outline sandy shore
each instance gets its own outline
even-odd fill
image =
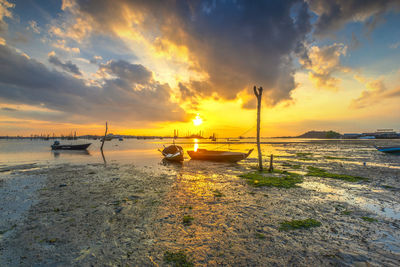
[[[22,197],[13,201],[26,203],[25,209],[11,204],[2,209],[3,214],[12,214],[1,222],[0,257],[0,266],[169,266],[164,257],[166,252],[184,251],[190,261],[199,266],[235,265],[240,266],[272,266],[276,265],[317,266],[326,265],[363,266],[376,265],[397,266],[400,259],[400,219],[398,211],[400,196],[399,170],[382,167],[355,165],[345,167],[340,163],[333,160],[319,163],[319,167],[327,168],[338,173],[354,174],[366,177],[371,181],[354,183],[325,178],[305,177],[303,183],[297,188],[252,187],[237,175],[250,171],[250,164],[236,165],[190,161],[180,165],[167,165],[163,173],[153,171],[150,167],[145,170],[129,165],[110,164],[106,167],[100,164],[78,165],[62,165],[9,170],[0,182],[1,200],[12,204],[12,192],[20,191]],[[280,222],[287,220],[313,218],[323,223],[320,227],[289,231],[279,231]],[[301,162],[300,173],[314,162]],[[184,223],[184,217],[190,217],[190,223]],[[362,217],[371,218],[375,221],[367,221]],[[19,185],[14,185],[17,180],[21,181]],[[276,166],[281,168],[278,159]]]

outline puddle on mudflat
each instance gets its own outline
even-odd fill
[[[397,232],[396,231],[392,231],[394,232],[392,233],[386,231],[382,231],[379,233],[380,235],[381,236],[377,239],[372,241],[383,246],[389,250],[396,253],[400,253],[400,245],[399,241],[400,237],[398,234],[392,234]]]
[[[395,219],[400,219],[400,208],[397,203],[391,201],[385,200],[382,194],[380,198],[378,194],[373,194],[380,199],[373,199],[369,197],[361,196],[372,192],[375,193],[380,193],[384,194],[384,190],[378,189],[371,189],[368,185],[354,184],[344,184],[340,186],[342,187],[337,187],[318,182],[312,181],[314,182],[304,182],[298,186],[300,186],[306,189],[314,190],[318,192],[326,193],[323,198],[316,196],[313,198],[324,201],[337,201],[346,202],[351,205],[356,206],[362,209],[375,213],[380,216]]]

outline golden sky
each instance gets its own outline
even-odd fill
[[[350,7],[346,1],[335,1],[341,8],[342,15],[333,14],[333,1],[271,1],[252,3],[245,1],[168,1],[161,5],[155,1],[74,1],[16,1],[0,0],[0,60],[2,64],[0,75],[0,135],[67,134],[76,131],[80,134],[103,134],[106,119],[113,134],[152,135],[172,135],[175,128],[182,134],[204,132],[207,137],[213,133],[220,137],[245,135],[254,137],[256,120],[255,99],[252,90],[254,85],[264,87],[262,107],[262,136],[297,135],[310,130],[334,130],[340,132],[365,132],[383,128],[392,128],[399,131],[400,109],[398,103],[400,99],[400,28],[399,3],[395,1],[372,5],[357,1]],[[379,14],[383,14],[385,21],[373,24]],[[203,123],[195,125],[193,120],[198,115]]]

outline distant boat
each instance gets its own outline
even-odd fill
[[[203,149],[197,149],[197,151],[187,151],[191,159],[198,160],[218,161],[221,162],[237,162],[241,160],[245,159],[250,155],[253,150],[252,148],[248,153],[235,152],[225,151],[214,151]]]
[[[388,153],[400,153],[400,146],[394,147],[384,146],[386,147],[379,147],[375,146],[376,149],[381,152]]]
[[[119,141],[123,141],[124,139],[123,138],[119,138]]]
[[[174,144],[164,148],[161,152],[160,148],[159,150],[163,155],[166,160],[172,161],[179,162],[184,160],[183,153],[184,155],[183,148],[180,146],[178,146]]]
[[[51,145],[52,150],[85,150],[92,144],[90,143],[85,144],[67,145],[62,145],[58,142],[60,141],[55,141],[53,145]]]

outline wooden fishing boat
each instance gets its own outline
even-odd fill
[[[164,148],[161,152],[160,148],[159,150],[163,155],[166,160],[171,161],[179,162],[184,160],[184,156],[183,158],[184,153],[183,148],[174,144]]]
[[[203,149],[197,149],[197,151],[187,151],[191,159],[198,160],[218,161],[223,162],[237,162],[241,160],[245,159],[250,155],[253,150],[252,148],[248,153],[235,152],[225,151],[214,151]]]
[[[92,144],[90,143],[83,144],[79,144],[71,145],[73,144],[67,145],[62,145],[58,142],[60,141],[55,141],[53,145],[51,145],[52,150],[85,150]]]
[[[383,146],[379,147],[375,146],[375,148],[379,151],[386,153],[400,153],[400,146]]]

